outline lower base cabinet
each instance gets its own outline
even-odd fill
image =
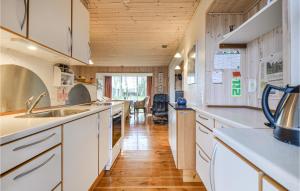
[[[111,127],[111,110],[106,110],[99,113],[99,157],[99,175],[105,167],[109,159],[109,155],[110,149],[109,151],[110,138],[110,134],[112,130]]]
[[[210,163],[211,161],[201,149],[199,146],[199,145],[196,144],[196,170],[205,187],[207,191],[211,191],[210,170]]]
[[[36,191],[53,190],[61,181],[61,146],[58,146],[41,155],[29,162],[13,171],[5,176],[1,178],[1,191]]]
[[[221,143],[217,141],[211,163],[212,172],[211,177],[212,175],[212,185],[213,191],[260,191],[260,186],[261,172],[236,154],[227,147]]]
[[[96,179],[98,175],[98,114],[95,114],[64,124],[63,129],[63,191],[87,191],[91,186]]]

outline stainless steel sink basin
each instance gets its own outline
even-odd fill
[[[112,104],[113,103],[107,102],[100,103],[102,102],[98,103],[100,102],[93,102],[89,103],[85,103],[80,105],[87,106],[111,106]]]
[[[17,116],[15,117],[18,118],[38,118],[55,117],[63,117],[72,115],[84,112],[89,111],[89,109],[58,109],[56,110],[51,110],[47,111],[39,112],[28,114]]]

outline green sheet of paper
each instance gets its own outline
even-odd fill
[[[231,88],[232,86],[231,91],[232,97],[240,97],[241,95],[241,79],[239,78],[234,78],[232,79]]]

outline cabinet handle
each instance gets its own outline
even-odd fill
[[[203,157],[199,149],[198,153],[201,158],[207,163],[209,163],[209,161]]]
[[[203,117],[200,115],[198,115],[198,117],[204,120],[210,120],[207,118]]]
[[[52,134],[42,139],[28,144],[17,147],[12,150],[15,151],[21,150],[28,147],[41,143],[47,140],[56,135],[56,133],[52,133]]]
[[[215,157],[217,149],[217,145],[215,145],[213,153],[212,158],[210,165],[210,170],[209,168],[210,174],[210,182],[211,190],[214,191],[215,191],[214,177],[214,173]]]
[[[72,38],[72,31],[70,27],[68,27],[69,38],[70,42],[69,43],[69,48],[68,50],[71,54],[72,48],[72,43],[73,45]]]
[[[13,178],[14,181],[16,181],[16,180],[21,178],[31,173],[40,168],[46,164],[53,158],[54,158],[55,154],[52,154],[48,159],[39,165],[33,168],[18,175]]]
[[[199,131],[200,131],[206,134],[210,134],[209,133],[203,130],[202,130],[200,126],[198,126]]]
[[[21,24],[20,29],[21,27],[21,32],[23,29],[25,24],[27,12],[27,2],[26,1],[28,0],[25,0],[23,1],[24,5],[24,14]]]

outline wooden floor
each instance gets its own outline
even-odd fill
[[[145,121],[145,117],[141,114],[135,118],[132,116],[127,122],[125,129],[125,134],[123,148],[122,152],[116,160],[115,164],[111,171],[107,171],[104,176],[97,185],[94,191],[112,190],[125,191],[141,190],[142,191],[171,190],[178,191],[206,191],[202,183],[183,183],[182,180],[180,171],[176,169],[172,156],[168,142],[168,133],[166,125],[154,125],[150,117]]]

